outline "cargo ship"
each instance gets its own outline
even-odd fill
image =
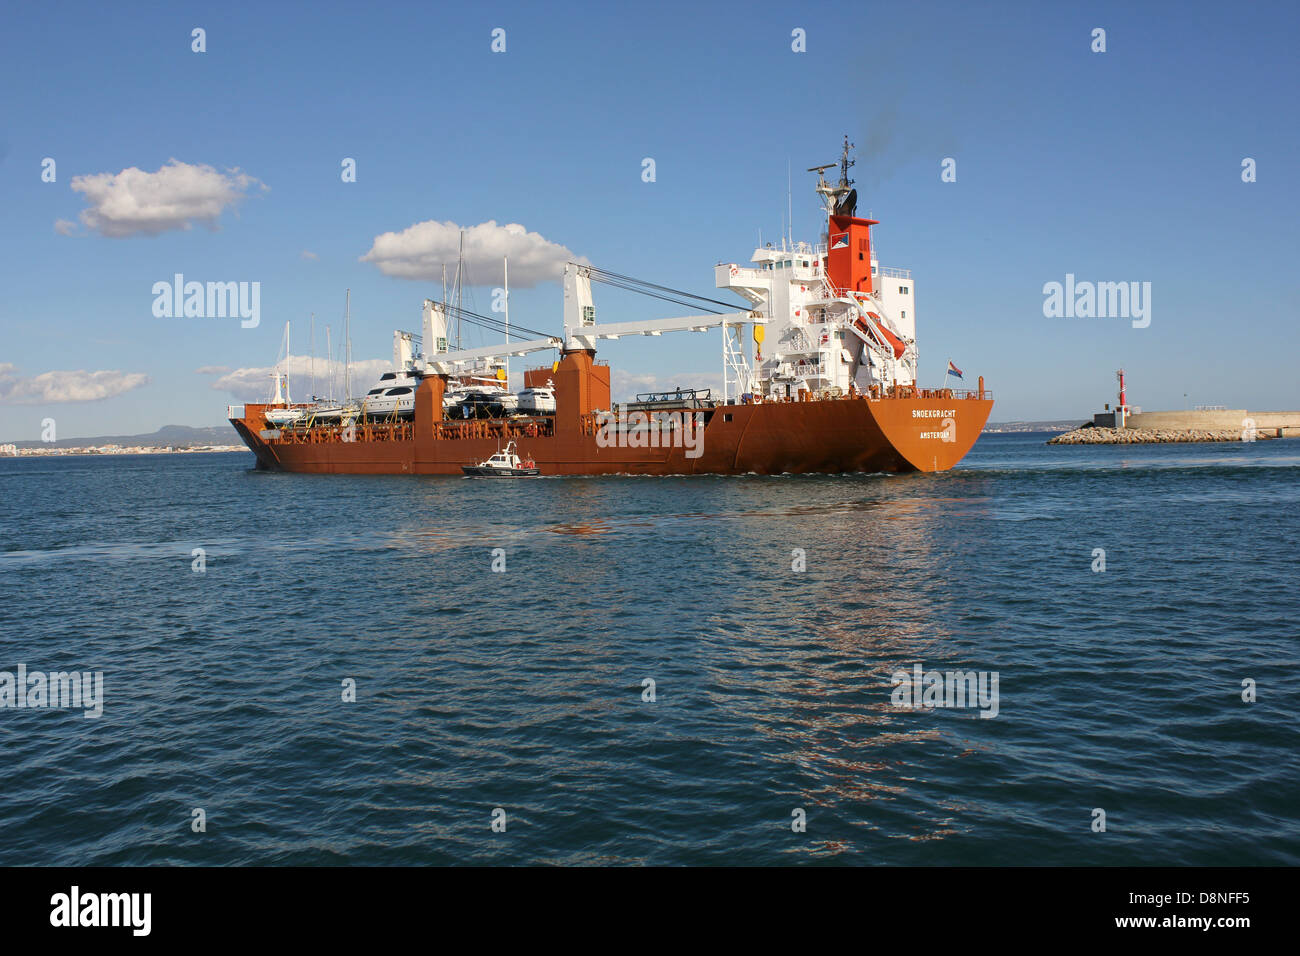
[[[308,473],[457,475],[514,443],[543,476],[834,473],[940,471],[956,466],[977,440],[993,406],[981,375],[976,389],[919,388],[914,285],[910,272],[879,265],[870,231],[879,222],[856,215],[857,193],[849,176],[851,147],[846,137],[840,163],[814,167],[827,229],[819,244],[789,241],[758,247],[748,265],[725,263],[715,266],[715,285],[745,301],[745,306],[690,294],[572,261],[563,268],[563,334],[547,335],[504,322],[504,342],[463,350],[448,332],[466,321],[500,331],[502,322],[446,301],[424,300],[422,333],[394,332],[393,369],[383,377],[404,390],[401,401],[376,401],[385,391],[373,388],[364,402],[305,404],[283,400],[229,407],[228,418],[263,469]],[[722,388],[643,393],[621,404],[611,401],[610,366],[596,358],[599,340],[722,329]],[[592,282],[633,290],[691,309],[694,315],[604,324],[596,316]],[[547,401],[472,401],[474,381],[507,382],[509,358],[554,350],[557,360],[524,372],[524,391]],[[838,182],[827,183],[825,172],[839,166]]]

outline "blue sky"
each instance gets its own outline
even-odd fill
[[[1113,398],[1114,369],[1128,369],[1131,401],[1151,410],[1204,402],[1256,409],[1296,408],[1298,150],[1296,4],[741,3],[695,4],[223,4],[69,4],[13,7],[0,40],[0,73],[6,93],[0,118],[0,441],[37,439],[48,416],[62,437],[147,432],[165,424],[217,425],[236,398],[196,369],[270,367],[286,320],[293,320],[294,353],[306,353],[309,314],[338,333],[346,288],[352,289],[354,355],[375,360],[390,355],[392,328],[418,329],[420,301],[439,284],[394,277],[362,259],[379,235],[428,221],[517,223],[605,268],[710,295],[715,261],[748,261],[757,239],[780,235],[792,166],[795,238],[816,240],[821,224],[808,166],[835,160],[843,133],[857,142],[859,209],[873,216],[883,264],[913,270],[923,382],[936,383],[948,358],[995,391],[994,420],[1083,417]],[[114,239],[80,222],[90,202],[73,177],[158,170],[169,160],[252,176],[258,183],[208,225]],[[261,326],[249,330],[232,319],[155,318],[152,285],[180,271],[187,279],[261,282]],[[1070,273],[1082,280],[1151,282],[1151,321],[1044,318],[1042,285]],[[618,368],[667,383],[718,374],[717,333],[612,342],[601,353]],[[31,382],[43,373],[73,370],[143,374],[148,383],[96,401],[52,401]],[[559,331],[561,287],[552,281],[511,292],[515,322]],[[602,320],[675,315],[674,307],[596,289]],[[356,158],[357,182],[340,181],[342,158]],[[957,160],[957,182],[940,182],[943,158]],[[206,30],[207,53],[191,52],[192,28]],[[807,53],[791,51],[792,29],[807,30]],[[506,53],[491,52],[491,30],[506,29]],[[43,158],[56,159],[57,182],[41,182]],[[1093,28],[1106,29],[1106,53],[1091,52]],[[1241,182],[1244,157],[1257,161],[1257,182]],[[656,182],[642,182],[642,158],[655,159]]]

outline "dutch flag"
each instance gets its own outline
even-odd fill
[[[961,370],[949,359],[947,369],[947,374],[955,376],[959,378],[963,377]]]

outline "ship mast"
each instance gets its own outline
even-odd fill
[[[827,215],[853,216],[856,209],[856,191],[852,188],[855,181],[849,178],[847,170],[855,164],[855,160],[849,158],[849,152],[856,147],[849,142],[846,134],[844,141],[840,165],[840,176],[837,184],[832,186],[826,182],[824,172],[837,164],[827,164],[811,168],[807,171],[818,173],[819,179],[816,191],[823,196]]]

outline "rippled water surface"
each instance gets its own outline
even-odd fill
[[[1295,727],[1299,630],[1300,443],[1049,448],[1040,436],[984,436],[959,469],[943,475],[494,481],[258,474],[249,454],[0,460],[0,671],[102,670],[104,716],[46,709],[1,709],[0,864],[542,863],[1300,864],[1300,744]],[[920,662],[929,669],[998,672],[998,715],[982,720],[976,708],[901,709],[891,704],[891,675]],[[205,810],[207,833],[191,832],[192,809]],[[1258,701],[1242,702],[1245,679],[1257,682]],[[491,831],[493,809],[505,811],[506,832]],[[1106,833],[1093,832],[1094,808],[1106,811]],[[206,572],[192,570],[194,548],[206,550]],[[356,680],[356,703],[340,700],[347,679]],[[806,815],[806,833],[791,832],[796,808]],[[491,571],[496,548],[504,549],[505,573]],[[1105,572],[1093,572],[1095,548],[1105,549]]]

